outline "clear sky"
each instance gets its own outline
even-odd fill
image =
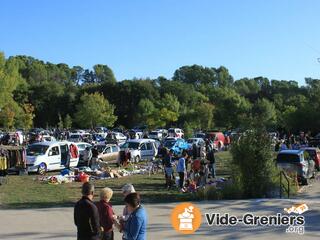
[[[317,60],[320,56],[320,0],[314,0],[164,0],[2,0],[0,4],[0,48],[7,56],[16,55],[29,55],[42,60],[57,63],[66,63],[70,66],[79,65],[85,68],[91,68],[95,63],[106,64],[113,70],[118,81],[126,79],[164,76],[171,79],[175,70],[184,65],[197,64],[210,67],[226,66],[235,78],[262,76],[272,79],[287,80],[296,80],[303,85],[305,77],[320,78],[320,64]]]

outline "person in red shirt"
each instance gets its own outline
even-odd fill
[[[196,172],[198,172],[199,171],[201,167],[201,163],[200,159],[195,159],[192,164],[191,167],[192,165],[192,170]]]
[[[111,205],[110,201],[112,197],[113,193],[112,189],[108,188],[103,188],[100,193],[100,201],[96,203],[96,205],[98,209],[100,220],[100,224],[103,229],[102,230],[103,235],[102,240],[113,240],[114,238],[113,226],[115,215],[114,217],[114,212]]]

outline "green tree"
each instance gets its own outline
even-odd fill
[[[137,110],[138,117],[140,124],[147,124],[149,128],[153,128],[156,127],[156,117],[157,119],[156,109],[153,103],[153,102],[148,99],[141,99],[139,102]]]
[[[184,66],[175,71],[173,78],[174,81],[179,81],[185,83],[191,84],[197,87],[198,87],[203,84],[207,84],[216,85],[217,81],[217,79],[215,69],[201,66],[199,65],[194,65],[190,66]]]
[[[63,129],[64,128],[64,124],[60,113],[58,115],[59,122],[58,120],[58,127],[59,129]]]
[[[17,61],[13,59],[7,60],[6,60],[4,55],[1,51],[0,54],[0,109],[13,100],[12,95],[13,92],[19,84],[23,82],[23,80],[20,75],[18,69]]]
[[[228,69],[226,67],[222,66],[218,67],[220,68],[215,69],[216,75],[216,81],[218,86],[221,87],[228,87],[232,86],[233,82],[233,78],[229,73]]]
[[[34,107],[29,103],[24,103],[22,106],[23,111],[22,118],[22,127],[25,129],[30,129],[33,125],[33,120],[35,116],[34,113]]]
[[[209,130],[213,128],[214,110],[214,105],[210,103],[202,103],[198,105],[195,110],[196,114],[195,118],[196,118],[198,122],[197,127],[203,130]]]
[[[258,99],[258,100],[254,105],[252,109],[252,117],[255,118],[261,123],[266,126],[274,126],[276,123],[276,110],[274,104],[266,99]]]
[[[70,129],[72,126],[72,119],[70,115],[68,114],[67,114],[64,119],[63,122],[64,127],[68,129]]]
[[[157,120],[157,125],[163,127],[166,125],[176,122],[178,120],[179,114],[180,104],[176,96],[169,94],[165,94],[163,98],[161,100],[159,104],[159,110],[157,114],[158,118],[157,116],[158,122]]]
[[[94,70],[96,81],[98,83],[112,83],[112,84],[116,83],[116,80],[112,70],[106,65],[98,64],[96,66],[95,64],[93,68]]]
[[[250,102],[245,98],[239,95],[234,89],[228,88],[219,88],[211,93],[210,99],[216,107],[214,119],[217,126],[221,127],[232,128],[236,128],[243,125],[246,121],[250,112],[251,108]]]
[[[99,125],[101,125],[109,127],[113,126],[113,125],[117,118],[114,114],[115,107],[106,100],[103,95],[97,92],[96,93],[90,94],[85,93],[80,97],[80,102],[77,106],[77,111],[75,115],[75,120],[80,127],[89,128],[93,128]]]
[[[233,157],[233,162],[238,170],[238,175],[242,184],[244,192],[246,198],[255,198],[268,197],[268,194],[273,190],[276,185],[277,170],[274,161],[274,156],[271,147],[271,140],[266,130],[262,127],[253,128],[245,132],[240,139],[232,144],[231,152]]]

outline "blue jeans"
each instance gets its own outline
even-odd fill
[[[216,176],[215,167],[215,163],[210,163],[209,166],[212,177],[215,177]]]

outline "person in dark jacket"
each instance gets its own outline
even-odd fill
[[[97,162],[99,153],[98,150],[97,146],[95,146],[93,147],[91,152],[92,152],[91,164],[90,165],[92,169],[96,169],[97,167]]]
[[[215,155],[214,151],[215,151],[209,144],[208,146],[208,150],[207,159],[209,162],[209,168],[211,173],[211,177],[214,178],[215,178],[216,174],[215,169]]]
[[[173,150],[168,151],[170,152],[167,151],[167,153],[163,160],[162,165],[163,163],[165,170],[166,186],[169,190],[172,186],[173,172],[172,161],[173,163]]]
[[[113,240],[114,238],[113,226],[114,220],[114,212],[111,204],[110,201],[112,197],[113,193],[112,189],[106,187],[101,190],[100,195],[100,201],[96,203],[96,205],[98,209],[100,221],[100,224],[103,229],[102,238],[102,240]]]
[[[74,221],[77,228],[77,240],[100,240],[100,223],[98,210],[95,204],[92,202],[94,194],[94,185],[88,182],[85,182],[82,187],[82,197],[76,204],[74,208]]]

